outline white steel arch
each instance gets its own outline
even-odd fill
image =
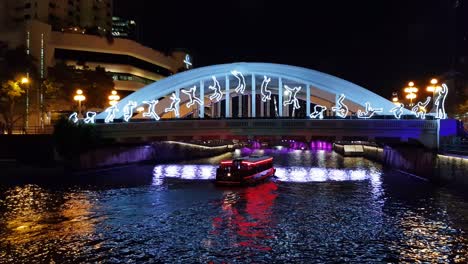
[[[338,100],[344,95],[348,101],[357,105],[362,109],[369,109],[368,104],[375,108],[384,110],[376,114],[393,115],[391,111],[395,106],[392,102],[358,85],[334,76],[314,70],[288,65],[265,63],[233,63],[203,67],[173,75],[143,88],[122,99],[115,107],[121,110],[115,113],[114,119],[122,119],[125,113],[123,109],[129,104],[140,106],[147,102],[171,95],[178,97],[182,94],[181,89],[189,89],[196,83],[199,95],[193,99],[202,99],[197,101],[200,106],[200,117],[204,117],[204,108],[203,104],[204,100],[218,101],[219,97],[214,96],[210,98],[206,94],[211,91],[205,82],[213,83],[213,77],[225,78],[225,87],[229,88],[223,90],[226,102],[226,117],[230,117],[229,112],[231,107],[228,99],[240,92],[251,95],[260,94],[260,91],[256,90],[257,84],[255,79],[260,76],[276,77],[279,81],[277,94],[279,98],[279,105],[283,105],[284,89],[283,80],[287,79],[304,85],[303,90],[306,94],[302,99],[307,102],[307,116],[311,115],[310,102],[311,93],[310,87],[334,95],[334,103],[339,106]],[[96,116],[96,120],[106,120],[107,113],[103,112]],[[250,104],[262,103],[254,96],[250,96]],[[252,116],[255,117],[255,107],[251,107]],[[246,79],[238,74],[253,76]],[[404,114],[411,114],[409,110],[403,109]],[[251,90],[245,89],[250,81]],[[180,101],[180,105],[186,103]]]

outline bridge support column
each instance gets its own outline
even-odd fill
[[[238,94],[238,116],[239,118],[243,117],[242,104],[243,98],[243,94]]]
[[[256,116],[256,83],[255,76],[256,75],[252,74],[252,84],[251,103],[251,117],[255,118]]]
[[[262,117],[266,116],[264,115],[264,111],[265,103],[263,101],[261,101],[260,106],[260,116]]]
[[[216,103],[212,102],[211,105],[211,110],[210,108],[211,112],[211,118],[214,118],[215,117],[215,113]]]
[[[310,117],[311,111],[311,106],[310,89],[310,85],[308,84],[306,84],[306,118]]]
[[[271,102],[269,99],[266,104],[266,116],[269,117],[270,117],[271,113],[270,109],[271,107]]]
[[[278,93],[278,107],[277,105],[278,111],[278,116],[281,117],[283,116],[283,87],[282,78],[279,78]]]
[[[176,108],[177,108],[176,114],[177,113],[179,113],[179,114],[174,117],[178,118],[180,117],[180,104],[177,104]],[[175,92],[176,98],[180,98],[180,89],[176,89]]]
[[[200,81],[200,98],[203,103],[200,107],[199,116],[200,118],[204,118],[204,100],[205,102],[204,97],[204,81]]]
[[[225,104],[225,117],[228,118],[232,117],[232,113],[230,105],[232,99],[230,96],[230,90],[229,75],[226,75],[226,81],[225,83],[226,87]]]
[[[252,117],[252,108],[251,99],[251,95],[247,95],[247,100],[248,110],[247,115],[248,117]]]

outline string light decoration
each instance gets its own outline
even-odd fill
[[[399,104],[397,105],[389,111],[396,117],[394,118],[401,119],[401,117],[404,111],[404,104],[401,103],[397,103]]]
[[[418,118],[425,119],[426,112],[427,112],[426,108],[429,104],[431,99],[431,97],[427,97],[426,101],[424,103],[422,102],[418,102],[412,109],[413,114]]]
[[[96,112],[88,111],[86,114],[86,118],[84,119],[84,123],[89,124],[94,124],[95,122],[95,118],[97,114]]]
[[[148,106],[148,110],[142,114],[144,118],[145,117],[148,117],[156,120],[157,121],[161,120],[159,119],[161,118],[157,115],[155,107],[159,102],[159,100],[152,100],[150,101],[143,101],[143,104],[147,104]]]
[[[435,118],[438,119],[446,119],[447,117],[447,115],[445,109],[445,101],[448,94],[448,87],[446,84],[442,84],[441,89],[438,89],[437,92],[437,97],[434,104],[436,107],[436,114]]]
[[[271,96],[272,92],[271,91],[266,88],[268,88],[268,84],[271,82],[271,78],[269,78],[266,76],[264,76],[264,79],[261,85],[261,89],[262,99],[260,99],[264,102],[268,101],[266,100],[271,100]]]
[[[137,102],[135,101],[130,101],[124,106],[123,110],[124,114],[124,120],[125,122],[129,122],[129,121],[133,115],[134,110],[137,106]]]
[[[219,81],[217,80],[215,76],[212,76],[213,81],[213,85],[208,87],[210,88],[208,89],[214,90],[214,94],[209,97],[212,102],[215,98],[218,103],[222,98],[223,95]]]
[[[196,86],[193,87],[189,89],[191,90],[185,90],[183,89],[180,91],[188,96],[189,96],[189,102],[185,105],[189,108],[195,104],[196,102],[199,106],[203,106],[204,105],[201,99],[197,97],[196,96]]]
[[[117,105],[113,105],[104,111],[108,113],[105,119],[105,123],[109,123],[114,122],[114,118],[115,118],[117,112],[119,112],[119,108],[118,110]]]
[[[338,100],[337,101],[337,105],[333,107],[332,106],[332,111],[336,113],[336,115],[342,118],[346,118],[348,114],[349,110],[348,106],[343,103],[346,97],[344,94],[341,94]]]
[[[70,121],[76,124],[76,122],[77,124],[79,120],[78,115],[78,113],[75,112],[73,113],[69,116],[69,121]]]
[[[180,98],[177,98],[176,94],[174,93],[173,93],[170,98],[172,101],[170,107],[166,108],[165,109],[165,113],[172,112],[174,112],[176,117],[179,117],[179,112],[178,107],[179,109]]]
[[[327,109],[327,107],[320,105],[315,105],[314,108],[314,112],[310,114],[310,118],[315,119],[320,118],[318,119],[322,119],[324,118],[324,114],[323,114]]]
[[[246,87],[246,82],[244,77],[242,73],[236,70],[232,70],[234,71],[230,71],[232,72],[230,73],[238,79],[238,85],[235,89],[236,93],[239,93],[244,94]]]
[[[366,102],[365,105],[365,112],[364,112],[359,109],[357,113],[357,117],[361,119],[369,119],[373,117],[376,113],[381,113],[383,112],[383,108],[375,108],[377,109],[372,108],[369,102]]]
[[[299,87],[290,88],[289,86],[285,85],[284,86],[287,91],[287,95],[289,95],[289,96],[288,100],[283,103],[284,106],[291,105],[289,104],[293,104],[294,109],[300,109],[300,106],[299,101],[297,98],[297,94],[301,89],[302,87],[299,86]]]

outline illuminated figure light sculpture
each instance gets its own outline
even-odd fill
[[[152,100],[150,101],[143,101],[143,104],[147,104],[148,106],[148,111],[143,113],[143,117],[149,117],[155,119],[156,121],[160,120],[160,117],[157,115],[155,107],[159,102],[159,100]]]
[[[196,102],[199,106],[203,106],[204,105],[201,99],[197,97],[196,96],[196,85],[189,90],[188,91],[183,89],[181,91],[188,96],[190,101],[185,105],[189,108],[195,104]]]
[[[96,112],[87,112],[86,114],[86,118],[84,119],[84,123],[89,124],[94,124],[95,122],[95,118],[97,114]]]
[[[343,94],[342,93],[337,101],[337,105],[333,107],[332,106],[332,111],[336,113],[337,115],[338,116],[342,118],[346,118],[348,114],[349,110],[349,108],[342,102],[345,100],[346,96]]]
[[[314,112],[310,114],[310,118],[315,119],[320,118],[318,119],[322,119],[324,118],[324,114],[323,114],[327,109],[327,107],[320,105],[316,105],[314,108]]]
[[[429,104],[431,99],[431,97],[427,97],[426,101],[423,103],[424,102],[419,102],[412,108],[412,112],[414,113],[417,118],[425,119],[426,112],[427,112],[426,108]]]
[[[369,102],[366,102],[365,105],[366,107],[365,112],[363,112],[359,109],[357,113],[357,117],[361,119],[369,119],[373,117],[376,113],[381,113],[383,112],[383,108],[375,108],[377,109],[372,108]]]
[[[78,123],[79,119],[78,118],[78,113],[75,112],[73,113],[69,116],[69,121],[73,122],[74,123]]]
[[[268,100],[271,100],[271,96],[272,92],[271,91],[267,89],[268,85],[271,81],[271,78],[267,78],[267,76],[264,76],[264,79],[261,85],[261,87],[262,101],[265,102]]]
[[[193,65],[191,61],[191,58],[189,54],[186,54],[184,61],[183,61],[186,67],[186,69],[190,69]]]
[[[404,111],[404,104],[400,103],[397,103],[399,104],[395,106],[395,107],[390,110],[390,112],[392,112],[395,117],[395,118],[400,119]]]
[[[293,104],[294,109],[300,109],[299,101],[297,98],[297,94],[301,89],[300,85],[299,87],[297,87],[291,88],[286,85],[284,86],[287,91],[288,91],[289,99],[282,104],[285,106],[292,104]]]
[[[124,120],[125,122],[129,122],[130,119],[133,115],[133,111],[137,106],[137,102],[133,101],[129,101],[124,107],[123,109],[124,113]]]
[[[174,93],[173,93],[170,98],[172,101],[170,107],[169,107],[165,109],[165,113],[172,112],[174,112],[176,117],[179,117],[179,112],[178,107],[179,109],[180,98],[177,98],[176,94]]]
[[[246,88],[246,82],[244,77],[242,73],[238,71],[234,70],[235,71],[231,71],[232,75],[234,75],[238,80],[238,85],[235,89],[236,93],[239,93],[244,94],[244,92]]]
[[[212,102],[215,98],[217,103],[218,102],[222,99],[223,94],[221,90],[221,87],[219,82],[216,78],[215,76],[212,76],[213,81],[213,85],[208,87],[210,88],[208,89],[214,90],[214,94],[209,97]]]
[[[119,108],[118,110],[117,105],[113,105],[104,111],[108,113],[105,119],[105,123],[109,123],[113,122],[116,115],[116,112],[119,112]]]
[[[448,92],[448,87],[446,84],[442,84],[441,88],[438,90],[438,94],[434,104],[436,107],[436,114],[435,118],[438,119],[446,119],[447,117],[447,115],[445,111],[445,102]]]

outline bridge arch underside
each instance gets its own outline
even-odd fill
[[[158,100],[153,111],[161,118],[165,119],[180,118],[228,118],[235,117],[239,118],[284,117],[309,117],[313,112],[322,111],[323,118],[335,116],[332,108],[339,104],[340,95],[346,96],[341,102],[349,108],[348,116],[354,115],[359,111],[366,112],[366,102],[374,108],[382,108],[383,111],[375,115],[383,115],[394,116],[390,110],[396,106],[384,98],[372,92],[357,85],[333,76],[312,70],[286,65],[259,63],[236,63],[200,68],[177,74],[147,86],[123,99],[116,105],[115,120],[123,119],[126,112],[125,107],[131,102],[137,103],[130,114],[132,119],[150,119],[155,116],[149,116],[151,100]],[[108,114],[104,112],[97,116],[97,121],[102,122]],[[405,108],[404,114],[411,114]]]

